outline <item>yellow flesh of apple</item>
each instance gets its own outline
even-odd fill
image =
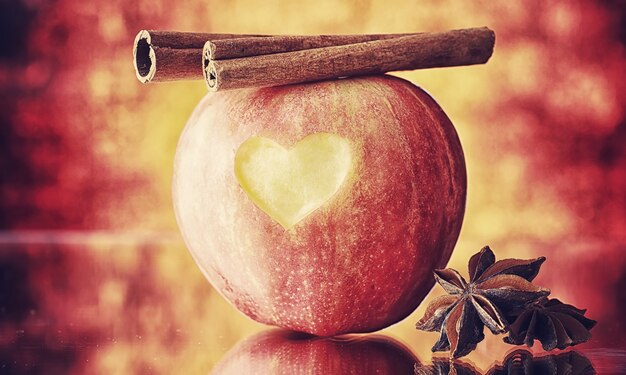
[[[241,187],[255,205],[286,229],[291,228],[326,202],[340,189],[350,171],[352,163],[352,158],[349,141],[338,135],[327,133],[317,133],[307,136],[294,145],[291,149],[287,149],[270,139],[262,137],[252,137],[241,144],[235,156],[235,175]]]

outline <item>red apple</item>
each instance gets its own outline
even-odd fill
[[[414,367],[420,366],[419,361],[405,346],[385,336],[378,336],[330,338],[314,338],[283,331],[276,330],[262,333],[245,340],[231,349],[212,371],[213,375],[268,374],[386,374],[392,375],[414,374]]]
[[[209,93],[198,105],[181,135],[176,155],[173,188],[174,205],[181,234],[198,265],[215,288],[240,311],[260,322],[322,336],[374,331],[393,324],[413,312],[434,284],[432,270],[446,266],[461,228],[466,194],[466,175],[462,149],[452,124],[437,103],[423,90],[404,80],[389,76],[374,76],[269,88]]]

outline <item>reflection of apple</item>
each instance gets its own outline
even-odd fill
[[[392,339],[379,335],[356,338],[316,338],[284,331],[277,330],[264,332],[245,340],[234,347],[216,366],[212,371],[213,375],[238,374],[379,374],[397,375],[414,374],[414,366],[419,363],[410,350]]]
[[[388,75],[279,87],[208,94],[197,107],[180,138],[176,157],[173,190],[177,219],[188,248],[212,285],[240,310],[257,321],[318,335],[375,331],[403,319],[415,309],[433,285],[432,269],[443,267],[450,256],[460,230],[465,204],[466,178],[462,150],[453,126],[433,99],[411,83]]]

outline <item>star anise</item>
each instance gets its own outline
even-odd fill
[[[549,290],[535,286],[531,282],[539,272],[541,264],[545,261],[544,257],[528,260],[506,259],[496,262],[494,252],[487,246],[470,258],[468,269],[470,277],[469,283],[456,271],[452,269],[435,270],[435,279],[449,295],[438,297],[427,307],[424,317],[416,325],[417,329],[428,331],[440,331],[440,337],[437,343],[433,346],[432,351],[450,351],[451,358],[457,358],[466,355],[474,349],[478,343],[484,339],[483,329],[485,325],[495,334],[502,333],[507,330],[508,323],[505,317],[512,311],[519,309],[529,303],[549,294]]]
[[[528,375],[535,374],[556,375],[560,374],[583,375],[595,374],[596,372],[590,360],[582,354],[574,351],[570,351],[556,355],[552,355],[533,357],[532,353],[523,349],[518,349],[507,355],[502,364],[493,366],[487,373],[487,375],[504,375],[511,374]]]
[[[535,302],[527,305],[518,317],[510,326],[509,336],[504,338],[505,342],[516,345],[525,344],[531,348],[535,340],[539,340],[542,344],[544,350],[548,351],[556,348],[561,349],[587,341],[591,336],[589,330],[595,326],[596,322],[584,316],[586,310],[582,310],[568,304],[563,303],[557,299],[542,298]]]

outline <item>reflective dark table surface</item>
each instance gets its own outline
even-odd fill
[[[592,374],[626,374],[626,350],[620,308],[624,303],[624,292],[607,289],[599,290],[599,297],[574,300],[587,302],[588,314],[598,321],[590,341],[565,351],[543,352],[538,344],[531,348],[505,345],[500,337],[489,335],[469,356],[451,364],[443,353],[431,354],[430,348],[437,338],[437,334],[415,331],[414,325],[424,312],[425,302],[413,314],[398,324],[373,334],[344,336],[330,339],[317,338],[265,326],[254,322],[231,307],[204,279],[176,233],[39,232],[5,235],[0,240],[0,374],[358,374],[481,374]],[[586,294],[596,286],[581,273],[582,280],[560,284],[550,278],[544,278],[563,299],[570,300],[578,293]],[[463,269],[464,256],[454,257],[451,265]],[[551,244],[516,244],[507,246],[540,248]],[[623,247],[619,244],[592,244],[588,246],[614,246],[615,251]],[[475,244],[461,241],[460,246],[476,248]],[[435,288],[428,299],[441,292]],[[545,272],[551,271],[548,260]]]

